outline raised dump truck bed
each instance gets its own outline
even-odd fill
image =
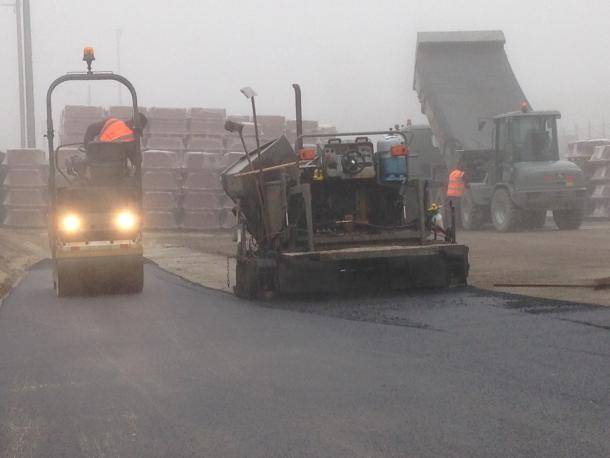
[[[511,67],[504,49],[505,39],[502,31],[474,31],[472,32],[418,32],[414,81],[413,86],[422,105],[422,111],[427,117],[442,149],[447,153],[454,149],[470,151],[488,150],[492,148],[492,123],[488,121],[482,129],[478,130],[478,120],[482,118],[491,118],[499,114],[517,110],[526,99]]]
[[[418,34],[413,86],[417,93],[424,113],[437,140],[448,171],[461,171],[464,190],[451,197],[459,210],[459,219],[464,229],[476,229],[489,221],[500,232],[539,228],[545,225],[547,210],[553,211],[554,219],[559,229],[577,229],[582,221],[586,191],[582,172],[576,165],[559,159],[557,121],[560,117],[559,111],[532,111],[510,65],[504,49],[505,39],[502,31],[476,31],[472,32],[426,32]],[[435,199],[442,201],[447,194],[447,186],[442,184],[434,190]]]

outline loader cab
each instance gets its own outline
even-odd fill
[[[509,181],[515,163],[530,162],[546,162],[559,160],[557,128],[557,119],[560,118],[560,113],[555,111],[535,112],[531,111],[521,111],[495,116],[494,122],[495,168],[496,181]]]
[[[560,116],[558,112],[529,112],[525,113],[517,112],[494,117],[495,131],[495,148],[499,158],[504,162],[512,163],[517,162],[532,162],[555,161],[559,159],[557,133],[557,120]]]

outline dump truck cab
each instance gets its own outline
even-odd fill
[[[63,296],[87,293],[140,292],[143,287],[142,208],[140,141],[141,126],[135,89],[129,81],[122,76],[106,72],[91,72],[92,50],[86,48],[84,59],[88,64],[88,71],[83,73],[70,73],[56,79],[51,85],[47,94],[47,134],[49,150],[49,184],[50,210],[48,230],[53,266],[53,282],[58,295]],[[128,142],[107,142],[96,140],[76,145],[61,145],[55,148],[52,106],[52,95],[56,87],[68,81],[101,81],[114,81],[126,86],[132,96],[133,116],[131,123],[134,137]]]

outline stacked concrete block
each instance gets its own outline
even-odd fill
[[[153,150],[143,151],[142,170],[143,198],[144,216],[143,220],[145,229],[176,229],[178,225],[180,194],[182,175],[177,154],[171,151]]]
[[[260,133],[261,139],[261,143],[266,143],[270,141],[274,140],[280,137],[285,134],[286,126],[286,121],[285,117],[281,116],[260,115],[258,118],[258,125]]]
[[[297,133],[296,120],[288,120],[286,124],[286,135],[291,144],[296,144]],[[317,121],[303,120],[303,134],[311,134],[319,132],[319,126]],[[311,138],[304,139],[304,144],[311,143],[316,143],[317,139]]]
[[[319,125],[319,129],[318,131],[323,134],[336,134],[338,129],[334,126],[329,124],[321,124]]]
[[[175,192],[167,191],[147,191],[143,193],[143,206],[145,210],[160,211],[166,211],[175,213],[178,207],[178,196]]]
[[[80,146],[83,142],[84,138],[84,132],[83,134],[73,135],[60,134],[59,138],[59,142],[55,142],[55,148],[59,147],[64,145],[68,147],[74,146],[76,147]]]
[[[110,106],[107,111],[108,117],[113,117],[118,118],[124,120],[133,120],[133,106]],[[142,107],[138,106],[138,111],[142,114],[148,117],[147,115],[147,111],[146,107]]]
[[[184,108],[164,108],[152,107],[148,109],[148,132],[152,135],[175,135],[184,136],[188,134],[188,125],[187,110]]]
[[[251,119],[249,115],[230,115],[226,118],[229,120],[236,122],[242,123],[246,123],[251,121]]]
[[[244,157],[245,153],[242,151],[231,151],[224,154],[223,160],[224,168],[226,168],[234,164],[239,160]]]
[[[181,165],[178,157],[176,153],[168,150],[158,150],[153,149],[149,150],[143,151],[142,156],[142,169],[164,169],[169,170],[178,169]]]
[[[184,154],[185,148],[182,136],[159,135],[155,134],[147,137],[145,141],[145,149],[150,150],[163,150],[175,152],[180,154]]]
[[[225,147],[222,136],[205,136],[201,137],[197,137],[191,137],[188,142],[186,147],[187,151],[194,152],[205,152],[212,153],[221,154],[225,151]]]
[[[147,117],[148,121],[146,131],[145,145],[146,149],[161,149],[177,152],[182,160],[185,149],[185,142],[188,137],[188,132],[189,126],[186,108],[164,108],[152,107],[147,110]]]
[[[188,113],[189,119],[189,131],[192,136],[209,135],[219,136],[223,137],[225,133],[224,125],[226,120],[226,110],[218,108],[191,108]]]
[[[207,170],[204,169],[200,170],[187,170],[186,174],[186,178],[183,185],[183,189],[187,191],[220,191],[222,188],[219,173],[214,170]]]
[[[65,145],[83,142],[82,140],[89,125],[103,120],[106,116],[105,110],[102,107],[92,106],[68,105],[64,107],[61,117],[60,144]]]
[[[164,191],[177,191],[180,189],[179,182],[179,176],[176,170],[143,170],[142,175],[143,189],[153,191],[163,190]]]
[[[244,149],[242,143],[238,135],[236,134],[226,138],[225,149],[229,152],[241,152],[243,155]],[[256,141],[255,136],[244,136],[244,141],[246,145],[247,150],[250,152],[256,150]],[[260,139],[261,147],[264,143],[263,139]]]
[[[222,205],[220,197],[223,193],[219,173],[223,165],[223,153],[189,152],[186,157],[185,180],[182,187],[183,194],[181,227],[188,230],[215,230],[221,228]]]
[[[246,115],[230,115],[227,119],[237,122],[244,123],[243,135],[248,151],[252,151],[256,149],[255,129],[250,117]],[[225,138],[225,151],[243,151],[243,146],[238,134],[228,134]],[[261,127],[259,124],[259,133],[261,145],[265,143],[262,136]]]
[[[3,211],[3,224],[9,226],[23,228],[46,226],[47,201],[47,170],[45,153],[39,150],[31,149],[13,149],[7,151],[4,163],[5,176],[3,182],[3,197],[2,201]]]
[[[224,154],[220,153],[198,152],[187,152],[185,158],[185,170],[195,170],[202,169],[220,171],[225,168]]]
[[[592,217],[597,218],[610,219],[610,145],[596,146],[590,161],[594,168],[593,174],[590,181],[594,184],[594,189],[591,198],[593,202],[593,208]]]
[[[182,206],[185,211],[216,210],[219,210],[223,207],[220,201],[220,196],[218,192],[210,191],[189,190],[185,193],[183,203],[182,201]]]
[[[221,229],[234,229],[237,224],[237,219],[235,214],[233,208],[229,209],[223,209],[220,216],[221,224]]]

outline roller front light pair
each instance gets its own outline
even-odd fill
[[[121,232],[130,232],[136,229],[138,224],[138,217],[132,210],[124,210],[118,213],[117,213],[113,220],[113,226]],[[62,232],[66,234],[74,234],[83,230],[84,224],[82,217],[75,213],[67,213],[60,218],[59,225]]]

